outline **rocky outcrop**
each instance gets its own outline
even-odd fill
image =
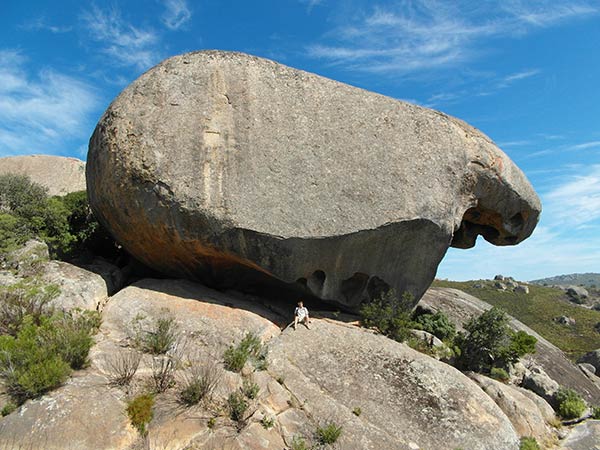
[[[600,349],[598,349],[587,353],[581,357],[578,361],[580,363],[586,363],[592,365],[595,369],[595,373],[596,373],[600,374]]]
[[[409,291],[417,300],[432,282],[437,266],[449,246],[472,248],[478,235],[497,245],[514,245],[531,235],[540,214],[540,201],[522,172],[486,135],[455,118],[245,54],[206,50],[172,57],[144,74],[120,94],[101,118],[90,141],[87,166],[88,195],[96,216],[128,251],[145,264],[171,276],[194,278],[209,286],[267,293],[278,296],[303,296],[331,300],[353,310],[362,299],[376,296],[389,285],[399,293]]]
[[[570,432],[564,441],[561,443],[559,448],[565,450],[594,450],[598,448],[598,444],[600,441],[600,420],[589,420],[575,426]]]
[[[49,195],[65,195],[71,192],[81,191],[86,189],[85,171],[85,162],[75,158],[46,155],[27,155],[23,156],[6,157],[0,158],[0,174],[12,173],[26,175],[34,182],[46,187]]]
[[[549,441],[553,438],[554,434],[552,429],[547,422],[548,414],[553,420],[554,414],[550,405],[542,400],[535,402],[527,395],[527,391],[517,387],[504,384],[500,382],[476,373],[469,373],[469,377],[475,381],[496,403],[508,417],[515,428],[520,437],[534,437],[540,442],[545,442]],[[540,406],[540,401],[544,403]]]
[[[600,404],[600,388],[581,371],[577,366],[567,359],[562,351],[527,326],[512,317],[509,324],[515,330],[522,330],[537,338],[536,353],[529,356],[532,366],[538,366],[553,380],[561,386],[567,387],[575,390],[579,393],[591,404]],[[478,316],[491,307],[490,305],[477,298],[456,289],[446,288],[430,288],[419,303],[420,307],[433,311],[441,310],[461,329],[463,324],[473,316]]]
[[[91,366],[64,386],[33,402],[28,402],[0,422],[0,448],[71,448],[118,449],[144,448],[144,443],[153,448],[275,449],[290,448],[293,438],[302,436],[310,447],[316,443],[314,436],[318,426],[333,421],[344,429],[336,447],[348,450],[369,449],[432,450],[453,448],[517,450],[518,438],[514,428],[500,408],[470,379],[455,369],[401,344],[361,328],[328,319],[313,318],[311,329],[286,327],[289,321],[253,299],[237,294],[224,294],[189,281],[145,279],[127,287],[112,297],[103,312],[103,322],[90,355]],[[109,387],[108,382],[114,374],[113,360],[123,352],[131,352],[137,330],[147,330],[157,319],[170,317],[175,321],[178,340],[171,353],[180,358],[174,378],[178,383],[189,367],[211,360],[220,363],[224,350],[251,331],[268,343],[267,371],[255,371],[247,365],[241,375],[220,369],[218,386],[212,404],[202,404],[189,408],[178,402],[178,385],[155,397],[154,417],[149,425],[147,439],[140,438],[129,424],[125,413],[126,401],[146,389],[152,381],[152,364],[162,357],[144,354],[134,380],[128,388]],[[245,422],[238,425],[228,417],[225,401],[230,393],[238,389],[244,378],[259,385],[258,396],[252,401]],[[262,417],[274,419],[272,428],[261,425]]]

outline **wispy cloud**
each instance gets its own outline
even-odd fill
[[[497,85],[498,88],[504,88],[508,87],[517,81],[523,80],[537,75],[540,73],[540,69],[531,69],[529,70],[521,71],[504,77]]]
[[[48,31],[55,34],[59,34],[69,32],[72,30],[72,26],[60,26],[49,24],[44,17],[38,17],[20,26],[20,28],[29,31]]]
[[[567,148],[570,150],[583,150],[591,148],[595,148],[600,147],[600,141],[589,141],[591,142],[587,142],[570,146]]]
[[[324,0],[298,0],[302,3],[307,5],[307,12],[310,13],[314,7],[324,2]]]
[[[119,9],[113,8],[104,10],[94,5],[90,9],[83,12],[81,18],[92,39],[100,43],[102,52],[109,57],[111,62],[123,66],[133,66],[141,70],[146,69],[160,60],[161,56],[158,47],[158,35],[154,30],[138,28],[127,22],[122,18]]]
[[[50,70],[43,70],[34,77],[30,76],[25,69],[27,60],[20,52],[12,50],[0,50],[0,156],[15,154],[52,151],[67,139],[76,137],[80,138],[89,132],[91,113],[98,107],[98,98],[94,89],[86,83],[76,78]],[[69,149],[59,149],[65,152]]]
[[[483,40],[491,37],[519,35],[537,28],[549,27],[565,21],[599,12],[600,8],[584,1],[575,1],[566,7],[550,0],[524,1],[492,1],[483,8],[472,0],[449,2],[438,0],[403,0],[392,6],[375,6],[368,12],[355,11],[352,17],[326,35],[323,41],[307,47],[308,56],[321,59],[353,69],[381,73],[404,74],[425,69],[449,67],[474,58],[480,54]],[[504,79],[505,84],[537,74],[535,69],[511,75]]]
[[[162,17],[163,24],[172,30],[177,30],[186,24],[192,18],[192,14],[187,4],[186,0],[164,0],[165,11]]]

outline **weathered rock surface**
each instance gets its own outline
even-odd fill
[[[530,235],[537,223],[541,203],[524,175],[486,135],[455,118],[245,54],[206,50],[170,58],[144,74],[119,95],[102,117],[90,141],[87,166],[88,195],[95,214],[131,254],[150,267],[172,276],[194,278],[212,287],[244,289],[302,293],[356,307],[363,298],[376,296],[387,283],[399,293],[410,291],[418,300],[432,281],[438,264],[450,245],[465,248],[473,246],[478,235],[497,245],[515,245]]]
[[[538,395],[547,401],[551,403],[553,402],[555,393],[559,390],[560,386],[556,381],[549,377],[546,372],[538,367],[535,367],[526,373],[522,382],[522,386]]]
[[[137,439],[137,432],[129,425],[125,410],[125,396],[117,389],[107,387],[107,379],[95,373],[85,372],[76,375],[63,387],[39,399],[27,402],[16,411],[0,420],[0,449],[9,449],[79,450],[84,449],[125,449]]]
[[[600,420],[588,420],[574,427],[564,441],[561,442],[560,449],[569,450],[600,450]]]
[[[588,297],[589,295],[588,291],[584,287],[571,285],[567,287],[567,293],[571,296],[578,297],[584,299]]]
[[[300,326],[296,332],[288,326],[282,333],[275,323],[288,324],[266,307],[242,296],[225,294],[188,281],[146,279],[124,289],[111,298],[103,312],[103,322],[90,356],[92,366],[64,386],[36,401],[29,402],[0,422],[0,448],[184,449],[288,449],[294,436],[302,436],[312,446],[317,425],[332,420],[344,427],[337,447],[347,450],[370,449],[425,449],[432,450],[453,448],[517,450],[519,438],[509,420],[496,404],[470,379],[455,369],[396,342],[357,327],[328,319],[314,319],[310,330]],[[183,364],[177,369],[176,381],[188,366],[186,356],[194,355],[194,365],[210,359],[219,363],[224,350],[249,332],[255,332],[269,343],[268,371],[244,371],[245,375],[260,387],[258,397],[250,403],[247,422],[241,428],[229,418],[224,404],[227,396],[242,384],[242,375],[222,370],[212,409],[202,404],[191,408],[183,407],[177,400],[178,386],[156,397],[154,418],[148,427],[148,438],[144,440],[127,424],[126,400],[144,390],[151,381],[153,360],[160,357],[144,354],[134,381],[128,389],[108,388],[107,381],[115,373],[110,360],[130,347],[137,322],[145,331],[157,318],[174,317],[179,336],[175,351],[185,355]],[[265,416],[275,419],[273,428],[265,429],[259,421]],[[208,419],[215,417],[213,429],[208,428]],[[358,416],[352,412],[357,406],[362,410]]]
[[[591,404],[600,404],[600,390],[597,385],[582,373],[580,369],[567,358],[562,351],[527,326],[512,317],[509,325],[516,330],[522,330],[536,337],[538,341],[536,345],[536,353],[528,357],[534,366],[540,366],[549,377],[560,385],[576,390]],[[477,298],[456,289],[446,288],[430,288],[419,302],[419,306],[432,311],[440,310],[446,313],[451,320],[461,329],[463,324],[473,316],[477,316],[490,309],[490,305]]]
[[[520,437],[528,436],[536,438],[540,442],[546,442],[551,440],[553,436],[553,431],[547,422],[548,409],[552,411],[551,406],[545,402],[545,406],[541,410],[539,406],[539,402],[534,402],[526,395],[527,391],[517,387],[504,384],[500,382],[476,373],[469,373],[469,377],[475,381],[496,403],[508,417]],[[554,417],[553,412],[551,417]]]
[[[66,195],[67,193],[79,191],[86,189],[85,171],[85,162],[75,158],[46,155],[27,155],[23,156],[6,157],[0,158],[0,174],[13,173],[29,176],[32,181],[48,188],[48,195]]]

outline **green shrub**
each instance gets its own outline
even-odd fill
[[[504,382],[508,381],[510,377],[506,370],[502,368],[493,367],[490,371],[490,377],[496,380]]]
[[[411,311],[413,304],[413,296],[406,291],[399,300],[394,290],[389,290],[378,298],[362,305],[360,309],[361,322],[364,327],[375,328],[382,334],[392,339],[402,342],[406,340],[410,334],[410,330],[413,326],[411,319]]]
[[[599,406],[596,406],[592,407],[592,418],[596,420],[599,420],[600,418],[600,408]]]
[[[360,407],[355,407],[356,408],[353,408],[352,412],[356,417],[357,415],[357,417],[361,415],[362,411]]]
[[[578,418],[582,415],[586,408],[586,405],[584,401],[578,393],[571,389],[565,388],[561,388],[554,394],[554,401],[557,407],[557,412],[561,418],[568,420]]]
[[[342,431],[342,426],[339,426],[333,422],[331,422],[321,426],[317,427],[316,433],[316,439],[320,445],[329,445],[333,444],[338,440],[341,435]]]
[[[245,379],[241,388],[242,393],[249,399],[255,399],[257,396],[259,392],[259,385],[249,380]]]
[[[144,331],[138,340],[141,341],[141,346],[143,351],[156,355],[165,354],[175,345],[178,336],[177,325],[174,318],[169,316],[157,318],[150,331]]]
[[[433,314],[423,314],[416,317],[415,322],[418,326],[418,328],[428,332],[443,340],[451,341],[456,334],[456,327],[449,319],[446,314],[440,311]]]
[[[219,382],[220,376],[217,366],[211,362],[202,364],[192,365],[187,375],[185,376],[182,389],[180,393],[180,400],[186,405],[191,406],[197,404],[201,401],[210,399]]]
[[[0,411],[0,415],[3,417],[4,417],[10,414],[15,411],[17,407],[15,403],[8,401],[10,402],[6,403]]]
[[[34,324],[39,325],[42,317],[47,317],[52,315],[52,309],[48,307],[48,303],[59,295],[60,291],[57,285],[51,284],[45,284],[33,279],[26,279],[13,285],[4,287],[0,287],[0,334],[7,334],[16,336],[26,316],[30,316]]]
[[[215,417],[211,417],[207,422],[207,427],[212,430],[216,425],[216,421]]]
[[[509,319],[505,312],[498,308],[494,307],[475,318],[470,319],[465,325],[466,334],[459,333],[454,341],[460,349],[460,355],[457,360],[459,367],[478,372],[490,372],[493,367],[505,367],[509,364],[517,362],[521,356],[535,351],[535,344],[538,340],[522,331],[515,333],[508,326]]]
[[[151,394],[143,394],[136,397],[129,402],[126,410],[131,423],[138,431],[141,435],[145,436],[147,433],[147,425],[149,424],[153,417],[154,396]]]
[[[268,416],[264,415],[260,422],[262,426],[267,430],[273,427],[275,421],[273,417]]]
[[[257,370],[265,370],[267,366],[266,360],[268,351],[267,346],[263,345],[259,337],[253,333],[248,333],[237,346],[231,346],[223,353],[224,364],[225,368],[230,371],[239,373],[241,371],[248,360],[252,361]]]
[[[86,365],[88,352],[94,342],[91,335],[95,331],[90,324],[98,322],[88,320],[86,315],[76,316],[69,313],[57,313],[51,317],[41,316],[37,325],[31,316],[25,316],[16,336],[6,335],[0,336],[0,375],[4,380],[9,394],[19,404],[30,398],[34,398],[62,384],[68,377],[73,369],[78,369]]]
[[[245,417],[244,416],[249,406],[248,402],[245,399],[244,395],[241,392],[237,391],[230,394],[228,398],[227,402],[230,418],[235,421],[239,423],[243,422]]]
[[[293,437],[293,438],[290,446],[291,450],[309,450],[309,448],[304,438],[300,436],[297,435]]]
[[[519,450],[540,450],[539,444],[538,444],[536,439],[532,437],[525,437],[521,438]]]

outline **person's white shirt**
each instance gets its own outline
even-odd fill
[[[308,317],[308,311],[306,307],[296,307],[295,312],[295,316],[298,317],[299,320],[303,320],[307,315]]]

